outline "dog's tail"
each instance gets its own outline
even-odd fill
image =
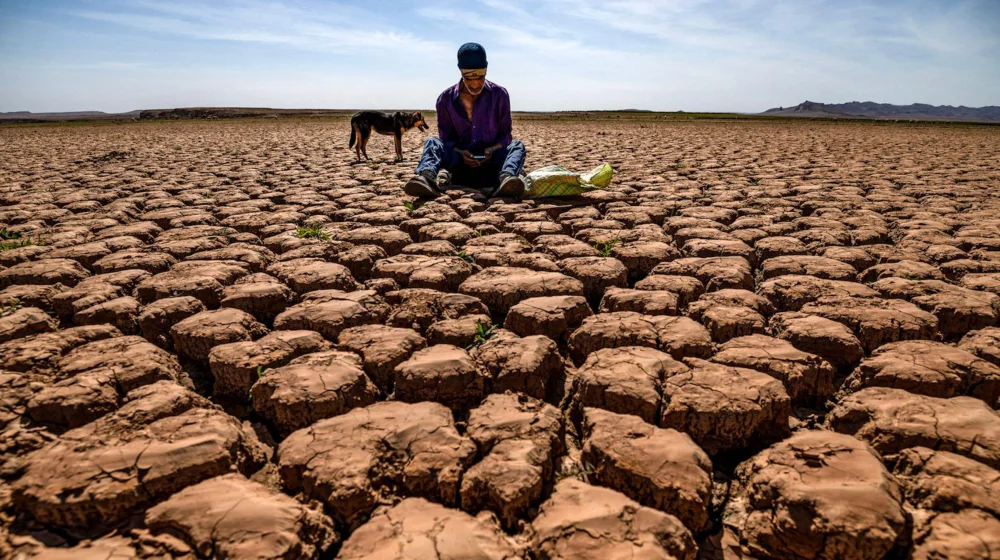
[[[349,148],[354,146],[356,141],[357,129],[354,117],[351,120],[351,132],[349,144]]]

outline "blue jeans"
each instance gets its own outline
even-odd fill
[[[462,156],[454,151],[448,152],[443,141],[434,136],[428,136],[425,141],[421,158],[416,170],[417,174],[428,171],[435,175],[442,169],[448,169],[452,174],[452,180],[454,184],[476,188],[495,188],[499,183],[499,177],[502,172],[513,176],[520,175],[523,171],[526,150],[521,140],[514,140],[505,147],[494,152],[488,162],[477,168],[470,168],[465,165]]]

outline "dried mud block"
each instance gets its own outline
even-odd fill
[[[55,382],[36,393],[27,404],[27,412],[34,421],[64,428],[73,428],[81,426],[117,409],[127,393],[139,387],[163,380],[176,383],[181,376],[181,368],[173,356],[137,336],[122,336],[91,342],[80,346],[69,352],[59,361],[58,370],[53,378]]]
[[[465,350],[449,345],[435,345],[416,352],[407,360],[396,367],[394,371],[394,398],[400,401],[414,403],[424,401],[438,402],[454,410],[467,410],[479,403],[486,393],[489,381],[488,375],[472,358]]]
[[[723,518],[724,524],[738,536],[743,554],[753,558],[782,559],[833,558],[875,560],[905,549],[907,515],[902,508],[902,493],[898,483],[868,445],[849,436],[825,431],[802,431],[763,451],[738,467]],[[810,522],[799,522],[804,512],[808,512]]]
[[[937,267],[925,263],[906,260],[877,264],[866,269],[858,275],[858,281],[866,283],[872,283],[885,278],[897,277],[912,280],[945,280],[944,276]]]
[[[677,295],[677,303],[678,309],[684,309],[692,302],[696,300],[706,291],[701,281],[692,276],[671,275],[657,274],[655,272],[651,275],[635,283],[634,288],[638,290],[651,291],[668,291]]]
[[[775,310],[769,300],[748,290],[736,289],[724,289],[704,294],[696,301],[688,306],[687,314],[695,320],[700,320],[701,314],[715,306],[747,307],[765,317],[769,317],[774,314]]]
[[[570,335],[569,342],[570,355],[576,364],[582,364],[590,353],[600,349],[615,348],[626,346],[642,346],[659,349],[670,354],[676,359],[687,357],[709,357],[711,353],[711,337],[705,328],[686,317],[650,316],[632,312],[601,313],[589,317]]]
[[[624,288],[610,288],[605,291],[599,307],[601,313],[628,311],[649,315],[678,315],[679,298],[677,294],[667,291],[660,291],[640,290]]]
[[[162,399],[167,396],[162,388],[154,385],[146,398],[133,401],[115,413],[64,434],[59,439],[25,458],[24,473],[12,486],[15,507],[30,514],[39,522],[60,527],[92,529],[116,524],[135,512],[197,482],[233,471],[249,474],[264,460],[263,450],[255,437],[246,433],[235,418],[213,409],[180,407],[175,400],[154,406],[150,399]]]
[[[606,290],[610,288],[623,288],[627,286],[627,270],[621,262],[614,258],[592,257],[574,257],[561,260],[558,264],[563,273],[579,280],[583,285],[584,295],[591,303],[593,307],[597,307]]]
[[[305,258],[278,262],[270,265],[266,271],[286,284],[294,291],[299,294],[321,290],[333,290],[352,291],[357,289],[357,283],[347,268],[341,265],[327,262],[320,259]]]
[[[125,296],[125,292],[121,287],[102,282],[86,285],[80,284],[75,287],[64,290],[53,296],[52,301],[53,310],[58,318],[65,322],[70,322],[76,314],[90,307]]]
[[[142,309],[141,304],[134,298],[126,296],[89,307],[77,313],[74,317],[74,323],[78,325],[89,325],[112,324],[122,332],[129,335],[139,333],[138,317]]]
[[[701,322],[710,333],[713,341],[720,344],[737,337],[761,334],[765,331],[766,319],[751,308],[731,306],[714,306],[701,313]]]
[[[710,455],[755,446],[781,438],[789,432],[788,419],[791,411],[790,398],[779,380],[758,371],[721,365],[696,359],[689,359],[684,362],[691,368],[665,378],[663,384],[663,404],[659,426],[685,432]]]
[[[758,263],[763,263],[767,260],[778,257],[798,255],[804,255],[808,253],[808,250],[802,242],[796,238],[783,236],[774,236],[757,240],[754,246],[754,252]]]
[[[140,557],[135,547],[135,541],[131,538],[119,536],[107,536],[92,540],[86,540],[75,546],[69,547],[44,547],[32,554],[31,558],[43,560],[128,560]]]
[[[379,402],[370,406],[318,422],[291,435],[278,448],[279,470],[285,489],[292,493],[302,492],[306,498],[320,500],[336,516],[335,520],[349,528],[357,527],[381,501],[383,495],[397,492],[435,500],[447,505],[458,504],[461,474],[475,460],[476,444],[456,431],[450,410],[436,403]]]
[[[49,313],[54,313],[53,298],[61,292],[66,290],[66,286],[58,285],[12,285],[0,291],[0,306],[7,307],[17,305],[24,307],[37,307]]]
[[[481,405],[470,412],[466,433],[476,444],[483,459],[464,473],[461,488],[461,506],[472,514],[487,508],[494,511],[506,529],[513,531],[529,508],[541,500],[544,485],[551,481],[556,457],[563,452],[564,430],[561,411],[556,407],[523,395],[507,393],[490,395]]]
[[[414,241],[411,237],[394,226],[375,226],[373,227],[361,227],[347,230],[339,231],[332,235],[335,239],[361,245],[366,244],[375,245],[382,248],[390,257],[400,254],[403,248]]]
[[[706,290],[710,292],[723,289],[740,289],[751,290],[754,285],[750,262],[746,258],[736,257],[710,257],[708,258],[684,258],[662,263],[652,269],[651,274],[660,275],[693,276],[703,283]]]
[[[983,559],[993,558],[1000,554],[1000,522],[995,515],[973,509],[929,515],[925,512],[915,512],[914,519],[912,559],[935,559],[950,560]]]
[[[15,372],[39,374],[51,374],[57,369],[63,356],[81,345],[104,339],[123,336],[121,332],[109,325],[75,327],[0,343],[0,370]]]
[[[454,244],[448,241],[441,240],[410,244],[402,250],[402,255],[416,255],[430,257],[437,257],[454,256],[458,251]]]
[[[557,483],[550,498],[542,504],[539,515],[532,521],[533,535],[530,546],[536,557],[550,559],[577,559],[596,560],[612,558],[670,558],[680,560],[695,560],[698,550],[691,534],[675,516],[641,505],[622,494],[610,489],[589,485],[573,478],[567,478]]]
[[[279,314],[292,305],[296,298],[295,293],[287,286],[275,280],[271,282],[238,283],[223,289],[220,303],[220,307],[237,309],[252,315],[262,322],[271,323]]]
[[[233,243],[224,248],[196,253],[188,256],[185,261],[207,260],[238,261],[246,264],[249,270],[254,273],[263,272],[275,259],[274,253],[265,247],[257,245],[252,245],[241,243]]]
[[[287,309],[274,319],[274,330],[311,330],[321,333],[327,340],[336,341],[343,329],[369,324],[381,323],[386,317],[390,309],[383,298],[375,292],[370,290],[347,292],[336,290],[322,290],[307,294],[300,303]]]
[[[978,398],[995,408],[1000,397],[1000,368],[965,351],[945,344],[928,341],[908,341],[888,344],[881,347],[861,363],[844,383],[843,391],[849,393],[868,387],[890,387],[933,397],[946,398],[957,396],[969,396]]]
[[[907,501],[920,509],[942,512],[978,509],[1000,517],[1000,472],[972,459],[952,453],[923,447],[914,447],[903,451],[897,456],[893,472],[903,487]]]
[[[850,370],[864,357],[864,350],[860,342],[848,327],[838,322],[818,316],[795,312],[783,312],[772,317],[770,328],[777,337],[790,343],[798,349],[820,356],[839,370]]]
[[[708,509],[712,493],[712,464],[707,454],[687,435],[672,429],[660,429],[630,414],[618,414],[595,408],[585,408],[583,416],[584,445],[580,459],[593,467],[592,481],[620,492],[643,505],[674,515],[692,532],[697,533],[707,528],[709,521]]]
[[[199,556],[213,556],[235,558],[288,558],[303,559],[321,556],[340,541],[330,519],[322,513],[301,504],[289,497],[236,474],[228,474],[206,480],[183,490],[145,512],[145,523],[154,540],[159,532],[169,537],[179,537]]]
[[[960,340],[958,347],[977,356],[995,365],[1000,366],[1000,328],[987,328],[971,332]]]
[[[856,298],[877,297],[879,293],[868,287],[858,283],[823,279],[811,276],[795,275],[785,275],[762,283],[758,286],[757,293],[768,299],[778,311],[798,311],[806,304],[827,297],[839,296]]]
[[[488,560],[505,560],[518,557],[518,547],[500,528],[483,519],[475,518],[464,512],[444,507],[421,498],[407,498],[391,508],[378,512],[366,523],[353,532],[340,549],[338,557],[343,560],[355,560],[395,556],[410,558],[433,558],[437,560],[459,560],[469,558]]]
[[[265,369],[284,366],[291,360],[307,354],[328,350],[332,347],[320,334],[312,331],[290,330],[273,332],[255,341],[244,341],[218,345],[210,350],[208,358],[210,370],[214,379],[213,397],[245,400],[251,388]]]
[[[588,257],[594,257],[598,256],[598,252],[595,247],[578,239],[561,234],[539,236],[533,240],[534,246],[539,250],[549,255],[558,260],[569,258]]]
[[[138,318],[138,324],[144,338],[157,346],[170,350],[172,346],[172,340],[170,336],[170,328],[181,321],[206,310],[204,304],[199,300],[191,296],[183,296],[174,298],[167,298],[156,301],[144,307]]]
[[[585,299],[581,296],[552,296],[525,299],[510,308],[503,327],[522,336],[542,335],[557,341],[563,340],[568,333],[576,329],[585,318],[593,314]]]
[[[468,315],[454,319],[446,319],[436,322],[429,326],[426,332],[428,343],[430,345],[447,344],[464,348],[471,346],[476,342],[475,338],[480,328],[488,329],[492,328],[492,322],[489,315]]]
[[[58,327],[58,321],[41,309],[34,307],[24,307],[0,318],[0,343],[21,339],[30,336],[55,331]]]
[[[457,246],[461,246],[475,236],[475,231],[466,225],[455,222],[437,222],[420,228],[418,232],[417,239],[422,242],[438,240],[448,241]]]
[[[908,448],[922,446],[970,457],[995,469],[1000,468],[1000,416],[981,400],[970,397],[954,397],[946,399],[917,395],[901,389],[875,387],[864,389],[846,397],[827,415],[826,424],[831,429],[866,440],[884,457],[889,458]]]
[[[379,390],[364,373],[360,358],[354,353],[335,351],[324,351],[304,355],[293,359],[286,365],[264,371],[251,390],[253,410],[274,426],[280,436],[284,437],[319,420],[343,414],[353,409],[373,404],[379,397]]]
[[[539,237],[544,236],[555,235],[564,233],[563,227],[556,223],[548,221],[523,221],[521,222],[512,222],[507,224],[505,228],[506,232],[519,235],[530,241],[532,241]]]
[[[386,298],[392,307],[386,322],[390,327],[409,328],[423,333],[434,323],[442,320],[455,319],[469,315],[487,315],[490,311],[481,300],[475,297],[461,294],[452,294],[421,288],[410,288],[387,293]]]
[[[377,278],[392,278],[403,288],[425,288],[445,292],[452,292],[458,289],[459,285],[473,274],[474,270],[473,265],[458,257],[450,256],[429,257],[420,255],[401,255],[380,260],[373,266],[372,275]]]
[[[603,349],[592,352],[573,378],[573,401],[577,407],[596,407],[622,414],[633,414],[651,424],[658,424],[661,405],[661,388],[663,380],[688,369],[685,365],[673,359],[669,354],[647,347],[626,347]]]
[[[563,377],[563,360],[559,353],[557,344],[547,337],[540,335],[529,336],[522,338],[508,330],[498,330],[497,335],[470,351],[472,358],[486,370],[490,377],[490,387],[493,392],[500,393],[507,391],[518,392],[539,399],[546,399],[556,390]]]
[[[476,297],[485,303],[494,314],[505,315],[516,304],[528,298],[564,295],[582,296],[584,292],[582,283],[578,280],[560,273],[535,271],[527,269],[508,267],[487,268],[474,275],[462,283],[458,289],[460,293]]]
[[[728,366],[752,369],[765,373],[781,381],[794,405],[821,406],[834,392],[833,380],[836,372],[832,365],[819,356],[796,349],[793,345],[786,341],[758,334],[732,339],[719,347],[717,353],[712,356],[710,361]]]
[[[54,249],[46,254],[46,259],[68,259],[76,261],[86,269],[90,271],[94,271],[94,263],[100,259],[112,253],[107,244],[98,241],[67,247]]]
[[[365,325],[344,330],[339,335],[337,347],[340,350],[353,352],[361,356],[364,370],[368,376],[384,394],[392,394],[395,367],[411,357],[414,352],[421,350],[427,346],[427,341],[415,331],[411,329],[390,327],[381,325]]]
[[[900,278],[888,278],[877,282],[872,286],[885,297],[905,299],[937,317],[939,330],[944,337],[959,337],[970,331],[997,325],[1000,314],[1000,297],[992,293],[970,290],[936,280],[911,280]]]
[[[668,243],[655,241],[638,241],[615,246],[610,253],[623,264],[628,271],[628,280],[633,283],[646,277],[660,263],[680,258],[680,253],[674,246]]]
[[[856,270],[864,270],[876,264],[876,260],[870,253],[859,247],[829,247],[822,252],[820,256],[840,261],[851,266]]]
[[[12,285],[49,285],[60,284],[71,287],[88,277],[90,273],[76,261],[68,259],[43,259],[34,261],[19,263],[0,271],[0,288],[6,288]]]
[[[200,364],[207,365],[210,351],[215,346],[235,342],[254,340],[267,334],[267,328],[258,322],[250,315],[240,310],[225,308],[212,311],[204,311],[191,316],[175,324],[170,330],[173,345],[179,355]]]
[[[765,280],[784,275],[806,275],[829,280],[854,281],[857,271],[851,266],[838,260],[822,257],[803,255],[774,257],[764,261],[760,265],[760,277]]]
[[[248,274],[248,269],[235,261],[192,261],[179,263],[166,272],[157,274],[141,282],[137,287],[136,296],[141,303],[148,304],[160,299],[183,296],[191,296],[203,302],[206,307],[215,308],[219,306],[225,286],[231,285],[238,279]]]
[[[800,312],[826,318],[843,324],[854,332],[866,352],[871,352],[885,344],[904,340],[935,339],[938,333],[938,321],[935,316],[906,301],[893,299],[871,298],[829,297],[804,305]]]

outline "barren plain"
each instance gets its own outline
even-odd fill
[[[391,140],[376,135],[368,148],[375,161],[353,164],[347,120],[267,120],[2,127],[0,143],[0,558],[675,558],[837,559],[1000,558],[1000,127],[599,118],[591,120],[516,119],[515,134],[528,146],[528,169],[557,163],[581,172],[607,161],[617,170],[611,187],[570,200],[493,200],[459,188],[434,201],[409,201],[401,187],[417,162],[422,138],[405,135],[403,163],[391,162]]]

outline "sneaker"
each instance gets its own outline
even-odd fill
[[[499,186],[493,192],[489,198],[507,197],[505,198],[520,198],[524,194],[525,186],[523,179],[518,176],[510,176],[505,174],[502,178]]]
[[[404,185],[404,192],[408,195],[420,198],[424,198],[439,197],[441,193],[434,184],[436,181],[429,180],[428,177],[422,174],[416,174]]]
[[[436,179],[436,183],[439,190],[444,190],[445,187],[451,186],[452,182],[452,176],[451,172],[446,169],[441,169],[438,173]]]

